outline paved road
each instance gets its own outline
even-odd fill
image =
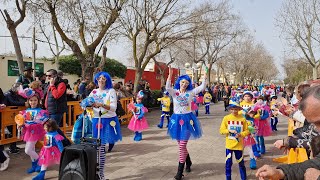
[[[178,162],[178,148],[177,143],[169,138],[166,132],[166,128],[160,129],[156,127],[160,114],[160,110],[154,110],[146,115],[149,123],[150,127],[147,131],[143,133],[143,140],[140,142],[133,142],[133,133],[125,127],[122,128],[123,137],[123,141],[115,145],[113,152],[107,154],[105,173],[107,178],[114,180],[121,180],[125,179],[132,180],[136,180],[141,179],[145,180],[154,179],[172,179],[177,170]],[[200,107],[200,120],[202,124],[203,132],[203,137],[195,141],[191,139],[188,144],[188,149],[193,163],[192,168],[192,172],[188,173],[184,172],[185,180],[200,179],[225,179],[224,171],[225,159],[225,142],[224,137],[219,134],[219,129],[222,118],[226,113],[223,108],[223,102],[211,106],[211,115],[204,115],[204,108]],[[28,175],[24,172],[30,166],[30,161],[28,156],[22,152],[18,155],[11,155],[11,162],[8,170],[4,172],[0,172],[0,179],[21,180],[26,180],[37,174]],[[272,158],[278,156],[282,153],[271,146],[275,140],[285,136],[287,124],[285,118],[280,118],[279,131],[272,136],[265,138],[267,153],[261,158],[257,160],[258,168],[265,164],[277,165],[272,162]],[[55,180],[58,176],[58,165],[47,170],[46,179]],[[256,179],[254,175],[256,171],[249,169],[249,161],[246,161],[248,179]],[[237,163],[232,166],[233,175],[233,179],[240,179]],[[245,160],[250,159],[246,155]],[[23,147],[23,143],[18,146]]]

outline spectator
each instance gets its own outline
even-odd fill
[[[120,99],[125,97],[124,93],[121,91],[120,86],[122,86],[118,83],[115,83],[113,87],[116,92],[117,98],[117,100],[121,100]]]
[[[41,82],[39,81],[34,81],[30,84],[30,88],[34,90],[35,92],[39,94],[41,100],[42,98],[43,100],[43,90],[41,86]]]
[[[261,179],[265,178],[282,179],[315,179],[319,178],[320,174],[320,155],[318,154],[315,158],[301,163],[289,164],[280,165],[276,168],[266,165],[257,170],[256,176]],[[320,116],[318,112],[320,107],[320,84],[309,88],[305,94],[304,94],[299,106],[303,114],[308,122],[314,124],[316,132],[320,132]]]
[[[38,79],[41,83],[41,87],[43,91],[46,83],[46,77],[44,73],[42,71],[40,74],[39,72],[38,78],[40,79]]]
[[[80,93],[79,92],[79,86],[81,82],[79,78],[75,83],[74,81],[74,85],[73,89],[76,94]]]
[[[88,84],[88,83],[90,79],[88,77],[84,77],[83,79],[82,77],[82,81],[79,86],[79,94],[83,99],[85,95],[85,89]]]
[[[137,87],[137,92],[141,91],[140,90],[144,91],[145,89],[145,81],[141,79],[140,81],[139,79],[139,83]]]
[[[63,71],[59,70],[57,70],[57,76],[62,79],[63,79],[64,74]]]
[[[96,88],[96,84],[95,86],[94,82],[90,82],[86,87],[85,92],[85,97],[88,97],[89,95],[92,91],[92,90]]]
[[[3,171],[7,169],[9,164],[10,159],[8,155],[5,153],[4,149],[4,145],[0,145],[0,171]],[[0,110],[5,108],[6,107],[5,103],[6,105],[6,99],[1,88],[0,89]],[[0,126],[1,124],[1,118],[0,120]]]
[[[133,91],[133,89],[131,85],[129,84],[128,83],[125,87],[124,93],[125,95],[125,97],[133,97],[134,96]]]
[[[68,107],[67,106],[66,85],[62,79],[57,75],[57,71],[53,69],[51,69],[46,72],[46,76],[49,82],[46,87],[45,92],[44,98],[45,102],[44,104],[49,113],[49,118],[54,119],[61,128],[62,124],[63,113],[67,112]],[[63,133],[59,128],[57,132],[65,138],[62,142],[64,146],[70,145],[70,143]]]
[[[19,86],[22,84],[20,83],[15,83],[9,91],[5,93],[5,96],[7,100],[8,106],[25,106],[26,99],[19,95],[18,92]]]
[[[30,83],[33,81],[34,81],[33,76],[32,74],[34,69],[32,67],[28,67],[24,69],[24,71],[23,75],[20,75],[17,81],[18,82],[22,84],[23,88],[28,88]]]
[[[7,103],[6,105],[9,106],[25,106],[26,99],[19,95],[18,93],[18,89],[21,84],[22,83],[15,83],[9,91],[5,93],[5,96]],[[12,143],[11,142],[9,149],[9,153],[15,154],[19,153],[20,150],[21,149],[16,146],[16,142]],[[9,133],[13,131],[13,126],[8,126]]]

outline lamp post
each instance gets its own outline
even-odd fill
[[[236,74],[237,73],[233,72],[233,82],[234,86],[236,82]]]
[[[190,63],[185,63],[185,68],[190,70],[191,68],[192,70],[192,84],[194,81],[194,70],[198,71],[199,70],[200,70],[202,66],[202,62],[201,61],[197,63],[196,62],[196,67],[191,67]]]
[[[230,80],[230,75],[227,71],[225,79],[226,82],[225,83],[229,84],[228,80],[229,82]]]

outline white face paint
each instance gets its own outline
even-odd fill
[[[184,79],[179,82],[180,84],[180,90],[181,90],[185,91],[189,85],[189,81],[188,81]]]
[[[104,88],[106,83],[106,78],[102,75],[101,75],[96,79],[98,80],[98,84],[99,88]]]

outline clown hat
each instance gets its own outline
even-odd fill
[[[168,91],[164,91],[163,94],[167,96],[169,96],[169,92]]]
[[[277,95],[273,93],[273,94],[270,95],[270,99],[274,99],[272,98],[277,99]]]
[[[142,99],[144,96],[144,94],[142,90],[140,90],[137,94],[137,98]]]
[[[244,91],[243,96],[248,95],[252,96],[250,97],[253,98],[253,95],[251,91]]]
[[[237,108],[242,109],[242,108],[238,102],[237,103],[236,98],[231,98],[229,102],[229,104],[228,108]]]
[[[27,88],[23,89],[21,87],[18,91],[18,94],[23,97],[29,99],[37,94],[34,93],[36,92],[31,89],[32,88]]]

